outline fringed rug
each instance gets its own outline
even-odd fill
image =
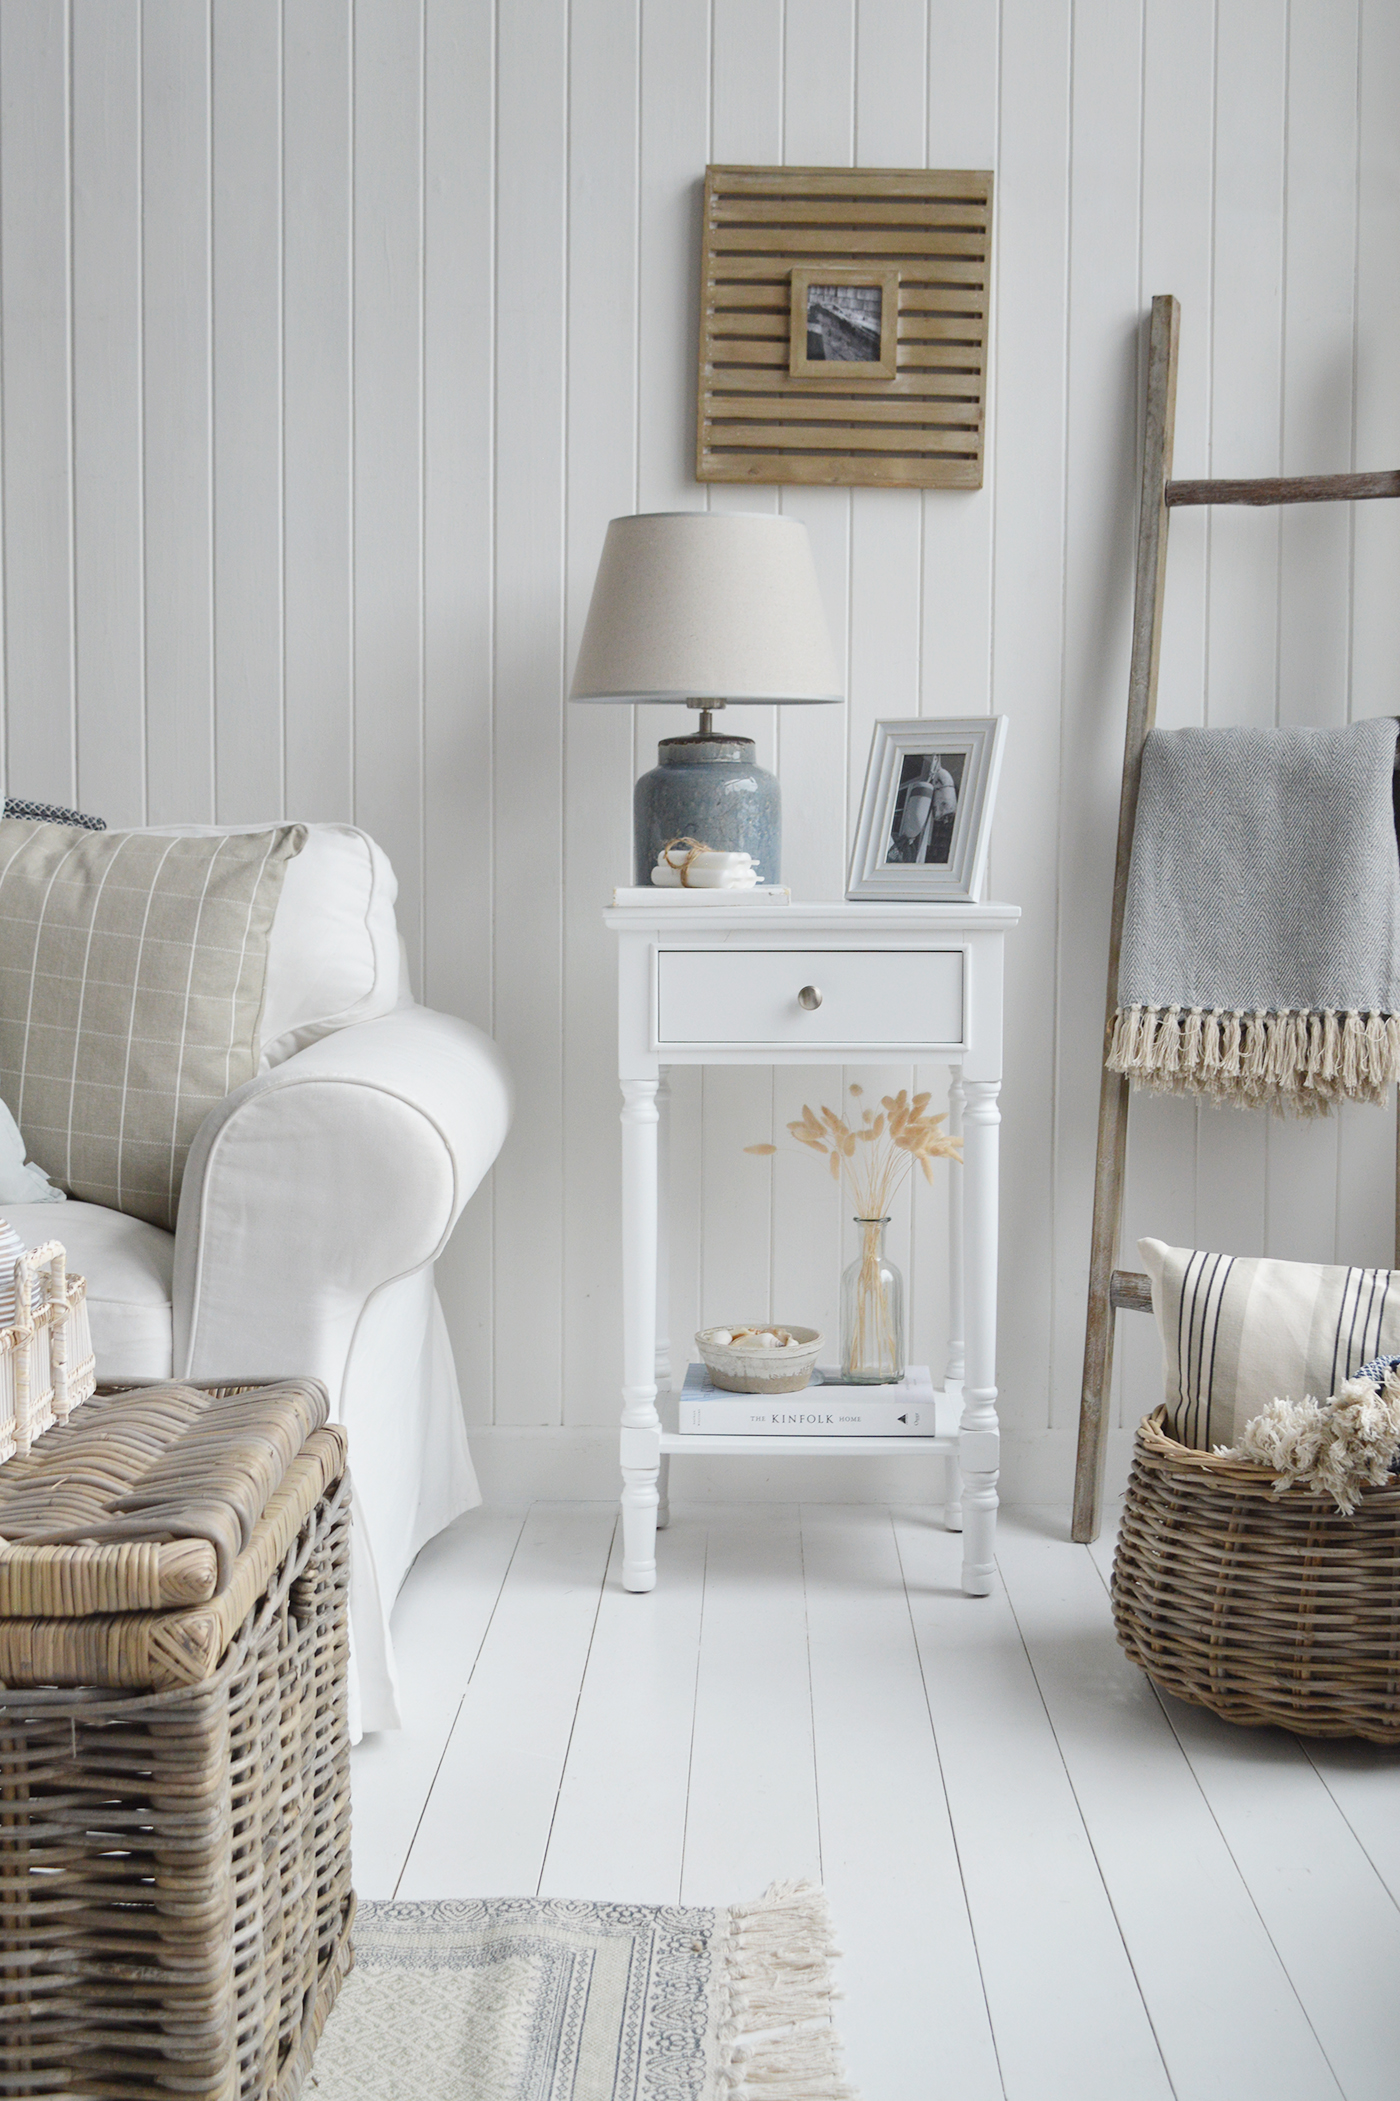
[[[517,1899],[360,1906],[354,1928],[355,1966],[327,2025],[304,2091],[316,2101],[856,2101],[844,2080],[831,2016],[833,1947],[829,1917],[821,1891],[801,1883],[775,1887],[756,1902],[717,1910]]]

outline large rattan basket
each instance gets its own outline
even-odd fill
[[[1276,1497],[1274,1472],[1180,1445],[1165,1434],[1160,1409],[1140,1425],[1111,1580],[1115,1628],[1124,1649],[1159,1688],[1243,1725],[1275,1725],[1305,1736],[1352,1736],[1400,1744],[1400,1486],[1366,1489],[1353,1515],[1341,1515],[1330,1498],[1290,1488]]]
[[[324,1392],[289,1387],[246,1392],[258,1434],[243,1444],[232,1493],[218,1475],[234,1439],[231,1413],[211,1415],[205,1458],[190,1415],[183,1445],[184,1500],[154,1441],[179,1389],[98,1398],[11,1468],[52,1469],[77,1435],[90,1455],[105,1418],[113,1489],[129,1474],[91,1546],[12,1542],[0,1556],[0,1594],[45,1618],[0,1616],[0,2094],[210,2101],[294,2101],[350,1958],[349,1776],[346,1695],[349,1488],[342,1432],[324,1426]]]

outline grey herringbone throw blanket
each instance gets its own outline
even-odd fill
[[[1142,1086],[1301,1115],[1325,1113],[1336,1100],[1380,1101],[1400,1069],[1400,874],[1392,790],[1398,722],[1388,717],[1337,729],[1242,729],[1153,731],[1146,740],[1130,870],[1115,1016],[1107,1064]]]

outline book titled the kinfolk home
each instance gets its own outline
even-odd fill
[[[811,1385],[799,1393],[772,1397],[750,1396],[728,1393],[712,1386],[703,1363],[690,1364],[679,1401],[678,1429],[688,1435],[901,1436],[914,1437],[935,1435],[934,1394],[928,1367],[908,1367],[903,1382],[879,1387],[843,1385],[834,1369],[817,1375]]]

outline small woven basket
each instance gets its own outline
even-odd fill
[[[1141,1422],[1111,1579],[1115,1628],[1124,1650],[1159,1688],[1245,1726],[1275,1725],[1304,1736],[1353,1736],[1400,1744],[1400,1486],[1366,1489],[1353,1515],[1340,1514],[1331,1499],[1291,1487],[1276,1497],[1274,1471],[1182,1446],[1165,1434],[1161,1409]]]
[[[67,1274],[65,1248],[55,1240],[25,1251],[10,1226],[0,1220],[0,1265],[5,1265],[5,1285],[0,1291],[0,1311],[6,1324],[0,1327],[0,1463],[29,1452],[34,1441],[92,1395],[96,1381],[83,1276]],[[15,1247],[21,1248],[10,1272],[8,1265]]]

